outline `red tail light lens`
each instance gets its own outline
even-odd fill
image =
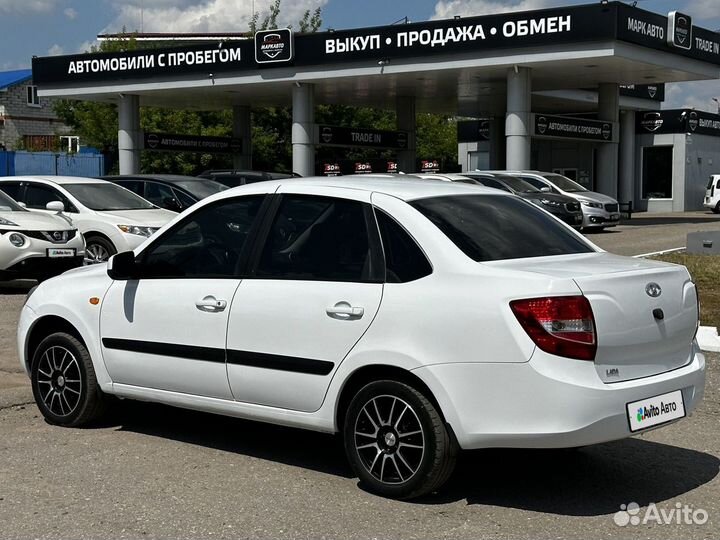
[[[582,360],[594,360],[597,348],[596,334],[593,313],[589,302],[585,296],[566,296],[525,299],[512,301],[510,307],[523,328],[541,350],[555,355]]]

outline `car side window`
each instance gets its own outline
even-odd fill
[[[144,196],[143,191],[143,186],[144,182],[136,180],[120,180],[115,183],[129,190],[142,197]]]
[[[196,201],[184,193],[176,189],[173,189],[173,192],[177,201],[178,200],[183,210],[195,204]]]
[[[44,210],[49,202],[58,201],[62,202],[66,212],[77,212],[77,210],[68,198],[52,187],[44,185],[31,183],[27,185],[24,196],[25,200],[21,202],[26,203],[27,208]]]
[[[400,224],[381,210],[374,209],[380,232],[386,266],[386,283],[404,283],[416,280],[431,274],[433,270],[431,265],[423,252],[415,241]]]
[[[237,278],[241,270],[240,266],[252,227],[256,220],[265,195],[258,195],[220,201],[199,209],[164,234],[147,249],[140,257],[141,276],[153,278]]]
[[[367,282],[372,281],[371,252],[365,204],[355,201],[327,197],[300,195],[284,195],[265,243],[255,274],[258,278],[333,281]]]
[[[511,191],[505,185],[498,181],[490,178],[483,178],[482,182],[485,186],[493,188],[502,190],[507,192]]]
[[[21,192],[21,186],[20,182],[4,182],[0,184],[0,189],[7,195],[16,201],[23,202],[19,197]]]
[[[171,200],[175,200],[175,196],[171,187],[154,182],[147,182],[145,190],[145,199],[160,207],[166,207],[168,202]]]
[[[540,189],[549,187],[548,185],[541,181],[535,178],[531,177],[523,176],[519,176],[520,179],[525,181],[538,189]],[[552,192],[552,187],[551,190]]]

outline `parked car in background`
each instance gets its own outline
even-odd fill
[[[622,439],[681,420],[699,405],[704,391],[706,364],[695,340],[698,320],[697,290],[685,266],[607,254],[539,208],[501,190],[425,179],[345,178],[341,180],[318,178],[262,182],[221,193],[199,203],[135,251],[117,254],[104,266],[77,269],[38,287],[26,300],[18,324],[19,360],[30,379],[37,407],[50,424],[84,426],[102,414],[108,394],[331,433],[342,433],[346,455],[363,487],[393,498],[413,498],[439,489],[452,473],[458,450],[494,447],[537,448],[575,447]],[[57,352],[65,358],[62,372],[48,364]],[[87,303],[91,295],[103,299],[98,307]],[[630,448],[628,459],[639,458]]]
[[[175,175],[167,175],[137,174],[128,175],[104,176],[100,178],[117,184],[133,192],[159,207],[176,212],[182,212],[200,200],[229,188],[227,186],[214,180],[189,176]]]
[[[710,209],[716,214],[720,214],[720,173],[715,175],[711,175],[708,182],[706,193],[703,206]]]
[[[427,174],[413,175],[425,178],[434,179],[443,178],[454,182],[467,183],[471,182],[488,187],[505,191],[517,195],[531,203],[536,205],[552,214],[562,221],[573,227],[580,227],[582,223],[582,214],[579,203],[572,198],[562,195],[543,192],[527,182],[510,175],[498,173],[471,172],[456,174]]]
[[[4,193],[0,191],[0,280],[27,279],[36,279],[41,281],[83,264],[85,246],[83,238],[76,228],[64,217],[57,215],[32,212],[24,208]],[[48,203],[50,212],[56,213],[63,208],[60,203]]]
[[[48,203],[61,202],[63,214],[85,237],[85,264],[104,262],[115,253],[136,248],[162,226],[174,218],[178,214],[160,208],[122,187],[107,181],[93,178],[52,176],[20,176],[0,178],[0,189],[18,202],[22,203],[29,209],[46,213],[57,213],[55,209],[48,209]]]
[[[582,229],[600,229],[616,226],[620,220],[619,205],[618,201],[606,195],[588,190],[583,186],[564,176],[554,173],[535,171],[507,171],[507,173],[522,179],[539,189],[547,188],[550,192],[568,196],[578,201],[581,205],[583,216]]]
[[[289,173],[283,173],[256,171],[230,170],[207,170],[200,174],[199,177],[214,180],[232,188],[237,186],[249,184],[262,181],[284,179],[297,177],[297,175]]]

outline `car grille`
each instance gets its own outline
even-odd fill
[[[566,203],[565,208],[570,212],[580,212],[581,208],[580,203],[576,202],[572,202],[570,203]]]
[[[28,237],[50,242],[54,244],[62,244],[67,242],[75,237],[77,233],[77,230],[67,230],[63,231],[16,231]]]
[[[618,212],[619,208],[618,202],[613,204],[605,204],[604,206],[606,211],[611,212]]]

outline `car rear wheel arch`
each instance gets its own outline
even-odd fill
[[[404,383],[414,388],[428,399],[440,414],[450,433],[454,437],[451,426],[447,423],[441,407],[435,396],[425,382],[411,371],[395,366],[383,364],[375,364],[362,367],[352,372],[343,385],[338,398],[335,415],[336,425],[336,431],[342,431],[347,411],[351,401],[358,391],[371,382],[383,380],[390,380]]]

